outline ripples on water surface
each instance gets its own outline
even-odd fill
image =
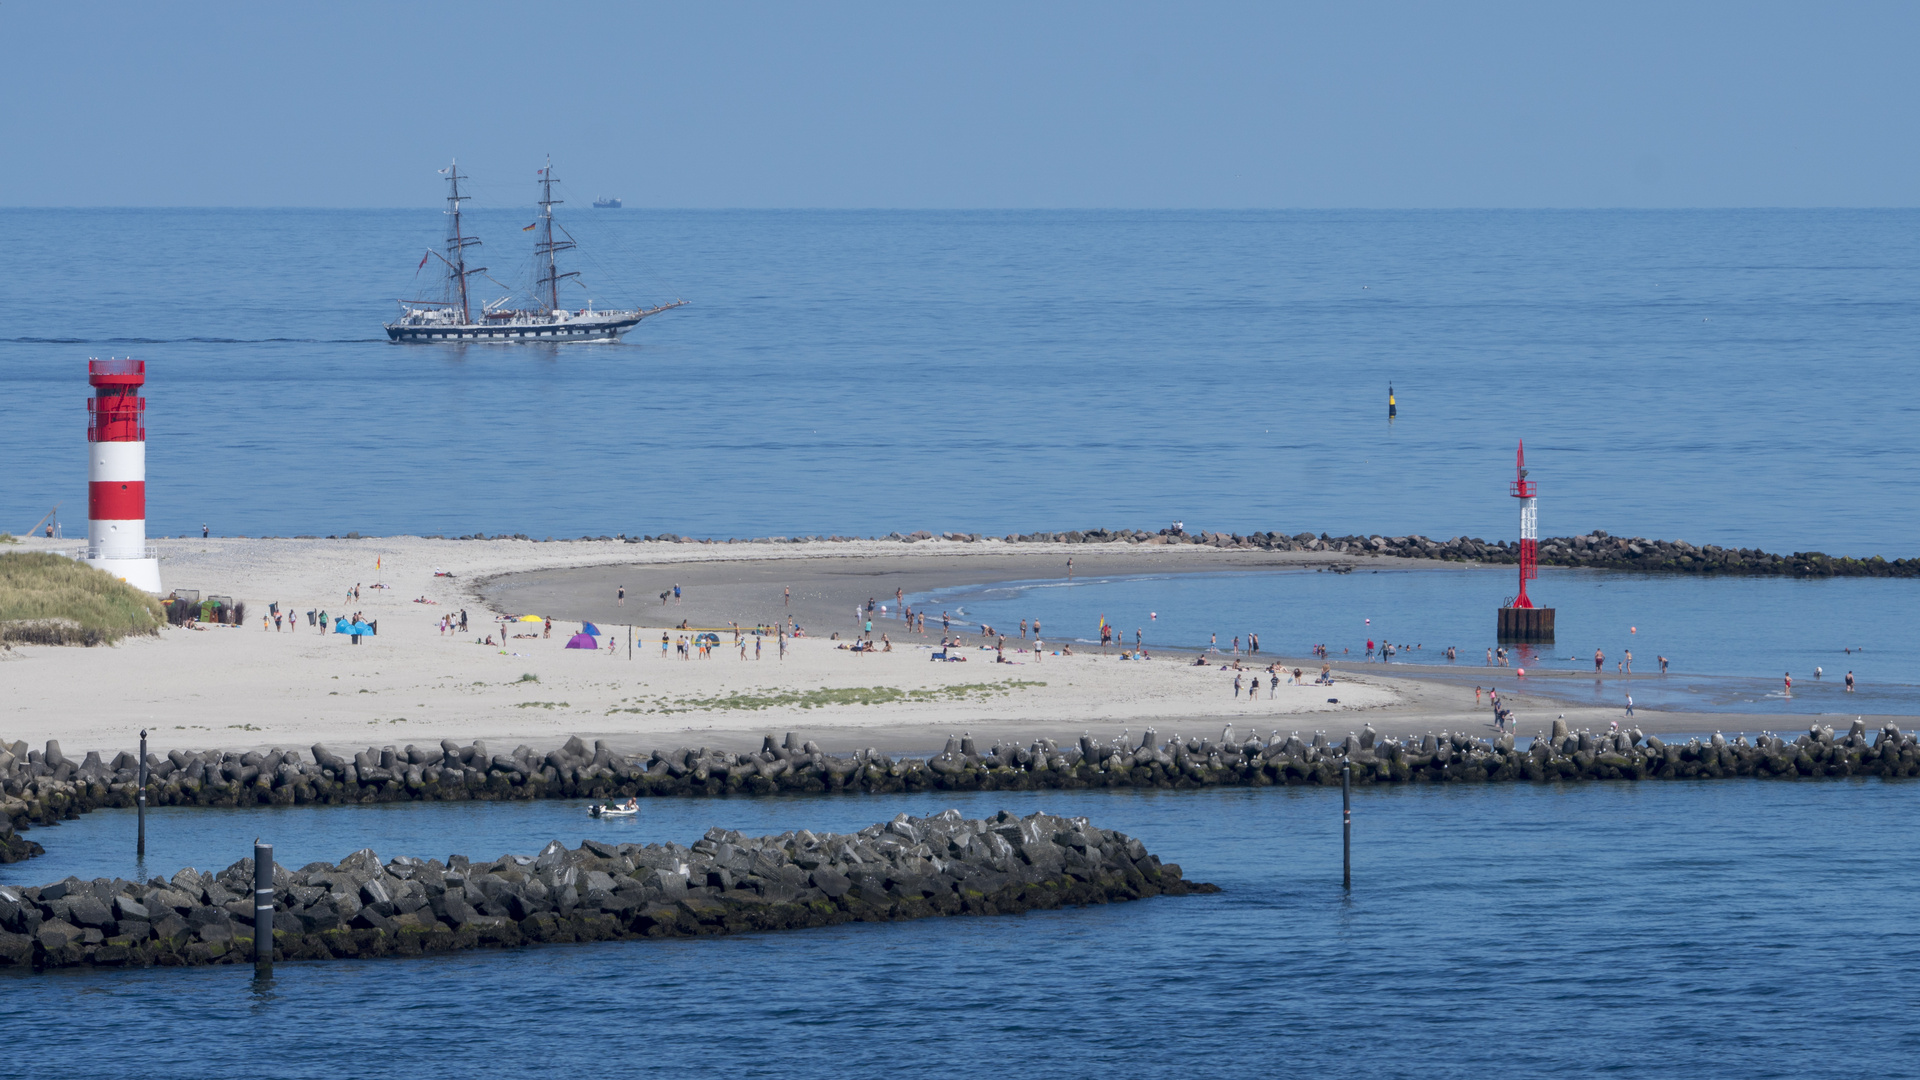
[[[0,210],[9,263],[0,298],[0,457],[9,467],[0,514],[16,530],[62,503],[71,536],[84,490],[84,358],[131,352],[149,360],[149,510],[155,531],[237,533],[677,533],[732,536],[1145,526],[1512,537],[1516,514],[1507,495],[1515,438],[1527,440],[1545,536],[1590,529],[1791,551],[1920,556],[1913,341],[1920,337],[1920,217],[1915,211],[1271,212],[569,212],[583,278],[609,300],[690,298],[693,306],[644,323],[622,346],[398,346],[379,327],[415,289],[415,263],[444,234],[438,187],[425,175],[416,210]],[[497,177],[469,207],[487,264],[506,281],[527,258],[525,191]],[[1399,423],[1384,423],[1388,383],[1399,392]]]
[[[1906,615],[1920,598],[1920,580],[1859,578],[1814,580],[1633,574],[1548,567],[1529,591],[1540,603],[1557,607],[1556,645],[1515,651],[1521,665],[1536,671],[1591,672],[1593,651],[1603,649],[1608,676],[1630,648],[1638,674],[1657,673],[1660,654],[1672,660],[1673,677],[1627,683],[1566,678],[1532,680],[1531,689],[1574,702],[1619,706],[1629,687],[1640,707],[1784,714],[1920,714],[1920,625]],[[1361,664],[1367,639],[1423,648],[1399,652],[1395,662],[1456,668],[1462,680],[1518,688],[1513,668],[1488,669],[1485,651],[1494,646],[1494,611],[1516,588],[1513,567],[1369,571],[1364,564],[1353,574],[1274,571],[1100,577],[969,586],[911,598],[916,609],[963,612],[966,620],[1016,632],[1020,619],[1040,619],[1049,639],[1098,640],[1099,618],[1107,618],[1130,644],[1140,628],[1150,649],[1203,648],[1215,633],[1222,651],[1258,632],[1265,653],[1299,657],[1316,644],[1327,644],[1336,660]],[[1796,681],[1792,699],[1782,697],[1782,674],[1791,670]],[[1849,669],[1857,675],[1858,692],[1844,694],[1843,679]],[[1459,660],[1448,666],[1443,653],[1448,644],[1460,647]]]
[[[1355,892],[1340,893],[1339,792],[1295,789],[1177,793],[1106,792],[648,802],[638,821],[590,823],[575,802],[154,813],[148,872],[225,866],[263,834],[292,865],[372,845],[384,856],[532,853],[549,838],[689,842],[714,823],[754,833],[863,826],[905,809],[1076,813],[1133,834],[1224,894],[991,919],[950,919],[699,941],[614,943],[400,961],[279,964],[271,985],[255,987],[248,969],[64,973],[16,978],[4,987],[14,1029],[35,1032],[11,1057],[33,1075],[58,1067],[98,1075],[458,1077],[526,1072],[615,1077],[658,1071],[697,1076],[1409,1076],[1568,1075],[1801,1077],[1909,1074],[1920,1040],[1912,1024],[1920,899],[1913,888],[1913,786],[1899,782],[1718,782],[1369,789],[1355,793]],[[132,816],[115,810],[35,833],[50,855],[0,870],[6,882],[130,872]],[[271,1066],[251,1061],[255,1046],[272,1050]]]

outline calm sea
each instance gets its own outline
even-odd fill
[[[1588,530],[1849,554],[1920,555],[1913,343],[1920,338],[1920,214],[1913,211],[1513,212],[680,212],[567,208],[597,302],[694,302],[641,326],[622,346],[394,346],[378,326],[433,280],[414,268],[444,227],[431,189],[416,210],[0,210],[0,462],[0,529],[22,530],[57,503],[69,534],[84,528],[84,359],[129,353],[149,361],[149,511],[154,532],[272,533],[781,534],[1143,527],[1513,536],[1516,514],[1506,492],[1516,439],[1527,440],[1544,536]],[[475,258],[511,286],[529,261],[527,192],[484,189],[468,223],[486,240]],[[1389,383],[1400,399],[1397,424],[1384,422]]]
[[[1920,911],[1908,854],[1915,817],[1910,782],[1716,782],[1361,790],[1354,794],[1354,892],[1341,892],[1338,791],[1105,792],[653,802],[634,821],[590,823],[577,803],[443,804],[237,812],[161,810],[151,815],[148,864],[133,865],[130,813],[110,810],[34,833],[50,854],[0,871],[7,883],[225,866],[263,835],[287,866],[371,846],[383,856],[531,853],[551,838],[690,842],[715,823],[759,834],[803,827],[840,830],[953,805],[972,817],[1006,809],[1078,814],[1131,833],[1223,894],[993,919],[952,919],[696,941],[611,943],[400,961],[281,964],[265,985],[247,969],[68,972],[0,979],[19,1075],[284,1077],[501,1075],[766,1077],[1431,1076],[1844,1077],[1908,1075],[1920,1044],[1911,1021]]]
[[[1321,644],[1343,665],[1367,661],[1367,641],[1395,644],[1397,654],[1378,663],[1451,669],[1460,683],[1536,692],[1570,703],[1622,707],[1629,691],[1640,708],[1789,715],[1833,715],[1920,714],[1920,625],[1907,615],[1920,603],[1920,581],[1851,578],[1818,580],[1725,578],[1544,568],[1529,594],[1557,611],[1554,645],[1516,648],[1509,667],[1489,667],[1488,651],[1496,647],[1495,610],[1517,587],[1513,566],[1353,572],[1271,571],[1083,577],[956,588],[909,598],[914,607],[1016,635],[1020,620],[1039,620],[1049,641],[1098,642],[1101,618],[1116,628],[1126,645],[1140,639],[1150,652],[1187,654],[1215,643],[1223,655],[1258,634],[1263,654],[1302,657]],[[1540,677],[1549,672],[1592,674],[1595,650],[1602,652],[1605,679]],[[1617,679],[1630,651],[1635,680]],[[1670,675],[1658,678],[1660,656],[1670,659]],[[1848,671],[1856,674],[1856,691],[1844,689]]]

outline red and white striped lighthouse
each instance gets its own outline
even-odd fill
[[[139,395],[145,380],[144,361],[129,359],[88,360],[88,374],[96,395],[88,401],[89,483],[89,534],[85,561],[143,590],[158,594],[161,588],[157,556],[146,544],[145,511],[145,399]]]

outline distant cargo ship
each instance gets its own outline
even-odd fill
[[[592,204],[593,208],[603,209],[610,208],[617,209],[622,207],[622,201],[617,198],[601,198],[595,200]]]
[[[465,197],[460,192],[457,162],[447,169],[450,231],[443,251],[429,250],[419,264],[424,267],[429,258],[437,258],[445,265],[445,294],[442,298],[401,300],[404,316],[383,326],[392,341],[408,342],[487,341],[615,341],[645,318],[687,304],[683,299],[647,309],[594,310],[590,299],[585,307],[574,311],[562,306],[559,293],[560,282],[580,275],[558,270],[556,254],[577,246],[566,230],[555,223],[552,208],[563,201],[552,199],[553,172],[550,161],[541,172],[541,219],[522,231],[537,230],[534,265],[537,276],[529,291],[535,307],[511,307],[513,294],[482,305],[481,320],[472,319],[468,279],[475,274],[486,276],[486,267],[467,267],[464,252],[482,241],[463,232],[461,205]],[[620,207],[619,200],[599,200],[594,205]],[[564,239],[554,239],[556,228]]]

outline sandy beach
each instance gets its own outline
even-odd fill
[[[0,738],[61,741],[67,752],[130,747],[144,726],[155,749],[435,743],[444,738],[549,746],[573,734],[630,751],[677,744],[754,748],[764,733],[799,730],[828,747],[923,751],[964,730],[986,741],[1157,730],[1215,735],[1228,723],[1244,730],[1343,734],[1369,723],[1382,732],[1492,731],[1488,715],[1460,685],[1405,670],[1335,666],[1336,685],[1262,685],[1260,697],[1235,696],[1232,683],[1276,658],[1192,664],[1193,651],[1160,652],[1147,661],[1077,646],[1072,657],[1021,651],[1010,633],[1005,664],[971,627],[959,662],[929,662],[941,636],[935,613],[925,635],[907,632],[897,619],[875,619],[893,650],[864,655],[842,648],[864,600],[957,585],[1063,576],[1069,553],[1077,574],[1242,570],[1356,562],[1352,556],[1157,546],[868,541],[763,544],[471,541],[395,537],[349,540],[189,539],[157,541],[166,586],[229,595],[248,604],[247,626],[173,629],[108,648],[17,647],[0,653],[0,681],[11,705]],[[780,623],[790,617],[806,630],[781,659],[775,640],[745,637],[745,658],[729,631],[708,657],[687,659],[660,647],[693,628]],[[1568,708],[1522,694],[1509,696],[1524,735],[1564,713],[1571,724],[1605,727],[1617,710]],[[1648,731],[1736,730],[1743,718],[1643,712],[1635,720]],[[358,644],[308,625],[307,610],[377,619],[380,632]],[[598,652],[563,647],[584,619],[604,630]],[[290,630],[261,629],[270,602],[294,616]],[[441,633],[440,616],[467,611],[467,633]],[[515,622],[502,642],[500,616],[551,617],[551,637],[542,623]],[[1309,658],[1284,658],[1287,669],[1319,670]],[[21,547],[60,550],[59,542],[28,540]]]

